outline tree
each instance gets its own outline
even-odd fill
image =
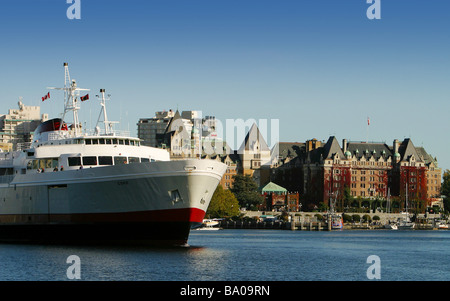
[[[371,220],[371,216],[367,214],[363,215],[363,218],[364,222],[370,222]]]
[[[343,209],[350,206],[354,198],[353,197],[351,194],[351,190],[349,186],[347,185],[346,184],[344,188],[343,199],[344,203],[344,208],[342,208],[340,209],[343,211],[345,210]]]
[[[348,214],[343,214],[343,219],[344,223],[351,222],[352,222],[352,216]]]
[[[239,204],[236,198],[233,193],[229,190],[224,190],[222,186],[218,185],[211,199],[211,201],[206,213],[210,218],[214,217],[217,218],[238,216],[240,213]]]
[[[260,194],[256,183],[251,176],[247,175],[241,175],[239,174],[234,176],[234,182],[231,191],[235,196],[238,201],[240,206],[243,207],[255,208],[259,205],[261,205],[264,199]]]
[[[329,207],[328,205],[323,202],[321,202],[318,204],[318,208],[319,212],[324,212],[328,211]]]
[[[361,218],[360,219],[360,215],[355,214],[353,215],[352,216],[352,220],[355,222],[359,222]]]
[[[443,182],[441,188],[441,193],[444,197],[444,209],[447,213],[448,212],[450,211],[450,169],[449,171],[448,169],[444,171],[443,178]]]

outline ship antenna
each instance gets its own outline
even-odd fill
[[[108,119],[106,109],[106,100],[110,100],[110,96],[109,94],[107,99],[105,96],[105,89],[100,89],[101,97],[101,103],[100,101],[101,107],[102,107],[97,121],[96,128],[97,130],[98,126],[98,125],[101,121],[102,114],[103,112],[103,121],[105,129],[105,134],[108,135],[114,134],[114,132],[112,128],[112,125],[118,122],[110,121]],[[97,98],[99,98],[98,94],[97,96],[96,94]]]
[[[64,84],[64,88],[47,87],[47,89],[60,90],[64,90],[64,112],[62,117],[62,121],[59,130],[61,130],[63,125],[65,116],[69,111],[73,111],[73,128],[76,136],[80,135],[80,127],[78,115],[78,111],[80,107],[78,103],[79,91],[90,91],[90,89],[86,89],[78,88],[75,79],[71,80],[69,71],[68,67],[68,63],[64,62],[65,77]]]

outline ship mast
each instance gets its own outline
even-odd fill
[[[112,128],[112,125],[118,122],[110,121],[108,119],[106,109],[106,100],[110,100],[109,96],[108,94],[108,98],[105,98],[105,89],[100,89],[101,97],[101,103],[100,103],[102,107],[97,121],[96,128],[96,132],[98,128],[98,125],[101,120],[102,112],[103,114],[103,121],[105,129],[105,135],[112,135],[114,132]],[[98,94],[97,97],[99,98]]]
[[[68,63],[64,63],[65,75],[64,88],[47,87],[47,89],[59,90],[64,90],[64,112],[62,117],[62,121],[60,127],[61,131],[66,114],[71,111],[73,112],[73,128],[75,136],[79,136],[81,132],[80,129],[80,125],[78,115],[78,110],[80,109],[79,102],[80,91],[90,91],[90,89],[86,89],[78,88],[75,79],[71,79],[68,67]]]

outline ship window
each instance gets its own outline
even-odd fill
[[[127,157],[117,156],[118,157],[114,157],[114,165],[127,164],[128,160],[127,162]]]
[[[33,160],[32,163],[32,169],[38,169],[39,167],[38,163],[40,162],[37,160]]]
[[[113,165],[113,161],[111,156],[99,156],[98,159],[99,165]]]
[[[119,139],[119,144],[122,145],[124,144],[124,140],[123,139]]]
[[[36,160],[30,160],[29,162],[28,160],[27,167],[28,170],[33,169],[33,162]]]
[[[85,156],[87,157],[83,157],[83,165],[97,165],[97,158],[94,156]]]
[[[99,144],[105,144],[105,139],[99,139]]]
[[[112,143],[111,139],[106,139],[106,144],[111,144]]]
[[[118,144],[118,140],[116,139],[114,139],[112,140],[113,144]]]
[[[150,159],[146,158],[141,158],[141,162],[150,162]]]
[[[94,145],[98,144],[98,139],[92,139],[93,144],[96,144]]]
[[[138,157],[129,157],[129,163],[139,163],[140,161]]]
[[[130,143],[130,142],[127,138],[125,141],[125,145],[129,145]]]
[[[9,175],[13,175],[14,171],[13,173],[13,168],[0,168],[0,176]]]
[[[80,166],[81,164],[81,157],[68,157],[68,165],[71,166]],[[87,140],[86,141],[87,143]]]
[[[49,158],[50,159],[43,159],[39,160],[39,168],[44,169],[50,169],[55,167],[53,166],[52,168],[52,165],[53,159]],[[57,167],[57,164],[56,165]]]
[[[92,139],[86,139],[85,141],[86,145],[91,145],[92,143]]]

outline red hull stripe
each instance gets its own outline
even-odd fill
[[[148,211],[125,212],[117,213],[102,213],[56,214],[45,214],[29,215],[25,214],[15,215],[0,215],[0,223],[23,222],[36,222],[40,223],[45,222],[75,222],[79,223],[112,222],[197,222],[201,223],[205,215],[205,211],[197,208],[184,208],[182,209],[172,209]]]

